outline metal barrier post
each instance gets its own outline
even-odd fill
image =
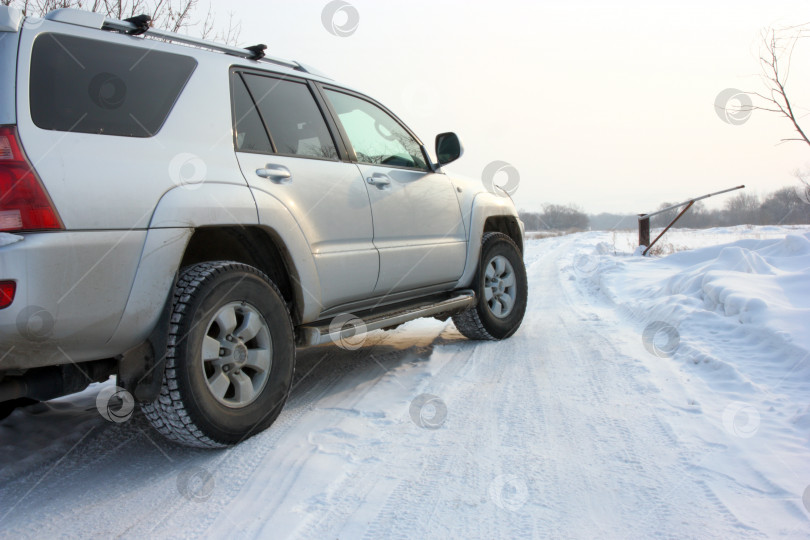
[[[643,214],[639,214],[639,236],[638,234],[639,242],[639,246],[643,246],[648,247],[650,242],[650,218]]]

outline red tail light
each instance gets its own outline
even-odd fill
[[[14,299],[16,291],[16,282],[12,281],[0,281],[0,309],[4,309],[11,305]]]
[[[19,145],[17,133],[14,126],[0,126],[0,231],[34,230],[63,229],[62,223],[40,181]]]

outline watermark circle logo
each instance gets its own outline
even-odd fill
[[[444,423],[447,417],[447,406],[439,397],[431,394],[421,394],[412,401],[409,409],[410,417],[415,424],[421,427],[434,430],[440,428]]]
[[[193,467],[182,471],[178,474],[176,482],[178,491],[182,496],[193,502],[205,502],[212,496],[215,486],[215,480],[213,475],[206,469],[202,467]]]
[[[645,347],[650,353],[663,358],[672,357],[678,348],[680,343],[680,335],[676,328],[669,324],[661,321],[656,321],[647,325],[644,329],[642,335],[642,340]]]
[[[528,487],[523,479],[517,475],[509,474],[505,474],[497,477],[491,482],[488,489],[490,498],[499,508],[510,511],[516,511],[523,507],[528,500],[529,492]]]
[[[16,319],[16,326],[18,333],[29,341],[40,342],[48,339],[51,335],[55,324],[53,315],[44,308],[39,306],[28,306],[19,313]]]
[[[805,489],[803,493],[802,500],[804,506],[807,511],[810,512],[810,485],[808,485]]]
[[[751,97],[746,93],[734,88],[727,88],[719,93],[715,100],[715,112],[722,121],[732,125],[742,125],[749,119],[753,110],[753,103]]]
[[[724,409],[722,418],[724,427],[728,433],[741,438],[749,438],[754,436],[758,430],[760,425],[760,415],[757,409],[750,405],[740,402],[732,402]]]
[[[96,400],[96,406],[100,414],[108,421],[116,423],[123,423],[130,419],[133,413],[135,405],[133,396],[126,390],[117,386],[106,386],[98,394]]]
[[[360,19],[358,10],[351,4],[342,0],[333,0],[325,5],[322,11],[321,16],[322,23],[325,29],[333,35],[340,37],[347,37],[352,35],[358,28]]]
[[[574,257],[573,266],[576,273],[581,276],[586,277],[594,274],[598,268],[598,261],[596,256],[580,253]]]
[[[125,83],[121,78],[114,74],[104,72],[96,75],[92,78],[88,87],[88,93],[92,102],[103,109],[112,110],[121,107],[125,102],[127,91],[127,87]]]
[[[493,161],[484,168],[482,175],[482,182],[487,191],[499,195],[508,194],[510,196],[516,192],[520,183],[520,176],[518,170],[510,164],[504,161]],[[496,183],[496,176],[505,175],[507,180],[501,183]]]
[[[44,23],[45,19],[40,17],[36,17],[30,16],[32,17],[26,17],[23,25],[24,29],[29,30],[37,29]]]
[[[169,163],[168,173],[173,183],[178,186],[186,189],[193,190],[200,187],[207,175],[207,167],[204,161],[200,157],[195,154],[189,153],[179,153]]]
[[[329,330],[329,337],[337,346],[346,350],[355,350],[359,348],[365,343],[367,328],[363,320],[348,313],[337,315],[330,323]]]

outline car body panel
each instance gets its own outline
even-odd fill
[[[359,163],[357,167],[366,180],[380,173],[390,179],[390,184],[379,187],[369,184],[369,193],[374,221],[374,244],[380,253],[380,275],[374,290],[374,294],[389,294],[445,282],[456,281],[463,271],[466,253],[466,235],[454,189],[446,176],[430,172]]]
[[[0,277],[17,281],[17,292],[13,304],[0,312],[0,355],[3,359],[0,368],[10,369],[97,359],[120,352],[106,345],[122,316],[138,265],[146,235],[144,230],[123,231],[89,231],[25,234],[24,240],[0,248]]]
[[[166,301],[168,291],[172,290],[177,270],[181,262],[184,250],[193,232],[192,228],[155,228],[149,230],[137,266],[137,271],[127,299],[125,308],[113,334],[105,345],[119,351],[126,351],[144,341],[157,322]]]
[[[291,271],[291,277],[297,291],[296,296],[300,306],[301,318],[302,322],[310,322],[317,319],[323,309],[321,282],[310,245],[303,231],[293,215],[285,205],[271,194],[262,190],[253,190],[258,210],[259,222],[261,227],[265,227],[277,237],[288,253],[290,264],[294,265]]]
[[[254,197],[246,185],[223,184],[208,182],[186,187],[177,187],[166,192],[160,199],[150,215],[149,228],[192,228],[217,225],[258,225],[258,219]]]
[[[373,234],[372,215],[367,191],[362,177],[354,165],[338,161],[242,152],[238,152],[237,157],[245,177],[253,192],[265,192],[288,209],[306,238],[317,268],[321,284],[320,303],[326,308],[363,297],[373,288],[378,276],[379,256],[372,241]],[[278,182],[258,176],[255,171],[268,167],[282,167],[290,171],[291,177]],[[269,223],[273,217],[259,203],[259,212]]]

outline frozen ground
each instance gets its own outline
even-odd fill
[[[7,537],[175,537],[370,538],[665,537],[710,538],[810,536],[810,228],[734,228],[679,233],[668,240],[682,249],[735,241],[655,259],[633,257],[631,234],[589,233],[529,242],[526,255],[531,291],[525,324],[513,338],[497,344],[465,341],[449,322],[415,321],[389,333],[375,332],[354,352],[331,346],[300,352],[295,388],[284,412],[271,429],[230,450],[211,452],[174,447],[158,438],[138,414],[126,423],[107,423],[95,408],[98,385],[81,394],[17,412],[0,424],[0,535]]]

